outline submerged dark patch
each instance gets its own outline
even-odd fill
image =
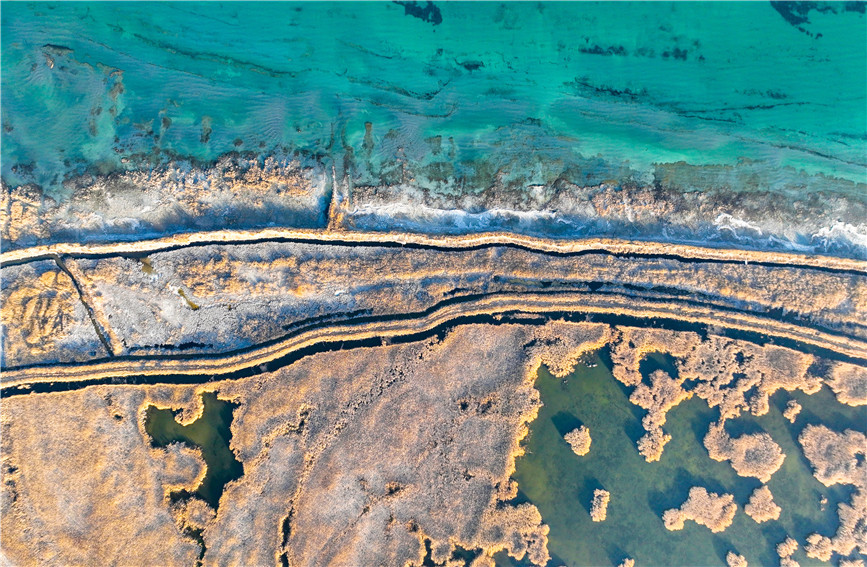
[[[443,21],[440,9],[429,0],[423,5],[416,1],[405,1],[395,0],[395,3],[403,6],[405,11],[405,15],[409,15],[431,23],[438,26]]]
[[[837,7],[832,4],[809,1],[782,1],[772,0],[771,4],[778,13],[791,25],[800,31],[812,37],[818,38],[823,37],[821,33],[813,33],[803,27],[810,24],[809,13],[814,10],[823,13],[830,12],[836,14],[838,13]],[[852,11],[864,13],[863,3],[859,2],[846,3],[844,7],[844,11]],[[852,6],[854,4],[862,4],[862,7]]]

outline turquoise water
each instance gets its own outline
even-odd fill
[[[565,379],[556,379],[542,366],[536,385],[544,405],[524,442],[527,454],[517,460],[514,478],[519,482],[520,498],[534,503],[550,527],[549,546],[554,565],[617,565],[626,557],[633,557],[638,565],[722,565],[729,550],[745,555],[750,565],[778,565],[775,547],[789,534],[803,544],[793,557],[803,565],[820,564],[804,555],[803,540],[813,531],[832,536],[837,527],[837,502],[850,500],[851,487],[826,487],[816,480],[797,443],[797,436],[807,423],[824,423],[837,431],[849,428],[864,431],[867,410],[840,405],[826,388],[812,396],[781,391],[772,396],[769,414],[756,418],[747,414],[728,426],[730,433],[767,431],[787,455],[782,466],[767,483],[782,511],[779,520],[757,524],[743,512],[743,506],[760,481],[737,476],[729,463],[710,460],[702,443],[708,424],[719,415],[696,396],[669,411],[664,429],[673,436],[658,462],[647,463],[638,453],[634,442],[644,433],[640,422],[645,412],[628,401],[628,390],[612,377],[602,357],[595,357],[595,367],[580,365]],[[664,510],[680,506],[692,485],[702,485],[712,492],[733,494],[739,508],[731,526],[717,534],[689,520],[681,531],[669,532],[660,520]],[[592,440],[590,452],[584,457],[575,456],[561,436],[581,423],[589,427]],[[606,522],[593,523],[588,515],[593,489],[602,487],[611,493]],[[804,407],[794,425],[785,420],[781,413],[792,396]],[[819,504],[823,496],[829,501],[823,510]],[[502,565],[510,564],[506,557],[499,557]]]
[[[863,182],[867,136],[865,49],[867,34],[863,4],[833,4],[830,9],[785,14],[768,3],[438,3],[429,12],[415,13],[396,3],[2,3],[2,177],[12,185],[33,180],[60,198],[64,176],[87,170],[104,173],[125,168],[146,167],[176,155],[208,161],[230,151],[276,152],[300,150],[319,157],[364,156],[365,122],[370,122],[375,164],[355,165],[358,179],[382,175],[377,163],[399,156],[471,180],[485,178],[480,158],[520,169],[530,182],[547,183],[566,172],[577,180],[651,179],[655,163],[734,164],[747,157],[776,172],[783,166]]]

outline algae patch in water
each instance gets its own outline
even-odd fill
[[[537,384],[543,405],[524,442],[526,454],[518,459],[513,477],[519,484],[519,499],[535,504],[549,528],[549,549],[555,565],[617,565],[628,556],[645,565],[700,565],[723,564],[729,550],[745,556],[751,564],[770,565],[778,562],[774,547],[788,535],[803,542],[809,533],[834,534],[837,524],[837,503],[850,500],[851,491],[841,486],[825,487],[816,480],[796,441],[799,433],[808,424],[824,423],[835,430],[863,429],[864,409],[840,405],[826,387],[811,396],[779,391],[771,397],[770,412],[760,417],[744,415],[727,423],[733,434],[767,431],[781,447],[787,458],[767,484],[782,511],[779,520],[758,524],[744,513],[743,506],[760,483],[757,479],[739,477],[728,463],[712,461],[702,443],[709,424],[719,415],[696,396],[670,410],[664,429],[673,436],[658,462],[648,463],[637,452],[636,441],[644,433],[640,422],[646,411],[628,402],[629,390],[611,376],[604,349],[595,357],[595,367],[580,365],[565,379],[556,379],[544,366],[539,369]],[[689,521],[682,531],[666,531],[660,516],[666,509],[681,506],[692,486],[702,486],[713,492],[733,494],[738,507],[732,525],[718,534]],[[577,426],[586,425],[593,434],[593,445],[586,456],[576,457],[562,436]],[[606,521],[591,522],[590,508],[595,489],[604,489],[611,493]],[[642,375],[658,367],[674,373],[670,361],[654,354],[642,363]],[[795,399],[805,408],[792,425],[782,415],[789,399]],[[818,563],[804,555],[803,545],[792,558],[804,565]],[[498,555],[497,565],[515,565],[511,559]]]
[[[139,259],[141,267],[142,272],[148,275],[153,275],[156,273],[153,267],[149,258],[145,257]]]
[[[183,290],[184,289],[178,288],[177,292],[184,300],[189,308],[194,311],[198,310],[201,306],[192,301]]]
[[[149,406],[146,411],[145,428],[152,439],[152,445],[156,447],[164,447],[176,441],[200,448],[207,467],[206,475],[194,493],[217,510],[225,484],[243,476],[243,467],[229,447],[231,436],[230,426],[233,416],[233,412],[237,405],[227,401],[218,399],[214,391],[201,394],[204,407],[202,415],[195,421],[186,425],[179,424],[175,418],[177,411]]]

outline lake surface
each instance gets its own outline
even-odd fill
[[[637,565],[721,565],[730,549],[745,556],[751,565],[778,565],[775,546],[789,535],[803,543],[793,557],[803,565],[819,564],[804,554],[803,541],[811,532],[833,535],[837,525],[837,502],[850,500],[851,487],[825,487],[814,478],[796,438],[808,423],[823,423],[836,430],[853,429],[865,431],[867,409],[840,405],[826,387],[812,396],[779,391],[771,398],[770,411],[762,417],[744,415],[726,426],[731,434],[764,430],[780,445],[787,458],[768,484],[776,502],[782,509],[779,520],[758,524],[743,512],[743,506],[760,481],[737,476],[728,462],[711,461],[702,443],[708,424],[719,417],[717,412],[696,396],[670,410],[664,428],[672,437],[658,462],[648,463],[637,452],[635,441],[644,433],[640,423],[645,411],[629,402],[628,389],[613,378],[607,365],[604,350],[593,358],[591,367],[581,364],[565,379],[556,379],[542,366],[536,383],[544,405],[524,442],[527,454],[517,460],[514,478],[519,482],[519,498],[535,504],[550,527],[549,544],[553,565],[618,565],[626,556],[635,559]],[[693,485],[705,486],[711,492],[734,494],[738,509],[731,527],[717,534],[689,520],[682,531],[666,530],[660,517],[666,509],[680,506]],[[588,455],[576,457],[562,436],[581,423],[589,428],[592,442]],[[606,522],[591,522],[588,508],[595,488],[603,488],[611,493]],[[781,412],[792,397],[804,406],[794,425],[783,418]],[[501,565],[513,564],[500,555]],[[666,362],[658,357],[657,363],[665,369]],[[823,510],[820,501],[824,496],[828,500]]]

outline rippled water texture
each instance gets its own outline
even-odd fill
[[[237,149],[266,153],[286,147],[321,155],[365,152],[365,122],[369,122],[377,152],[398,152],[411,161],[437,161],[427,141],[439,135],[449,163],[471,183],[481,155],[498,166],[513,161],[534,182],[547,183],[578,163],[587,182],[628,178],[649,180],[654,163],[733,164],[748,158],[776,172],[783,165],[853,181],[864,182],[867,82],[863,56],[867,34],[863,3],[835,4],[832,9],[799,11],[785,3],[773,7],[770,3],[446,3],[408,7],[395,3],[142,3],[2,4],[3,178],[11,185],[34,180],[59,198],[63,177],[87,169],[103,172],[177,156],[208,160]]]

